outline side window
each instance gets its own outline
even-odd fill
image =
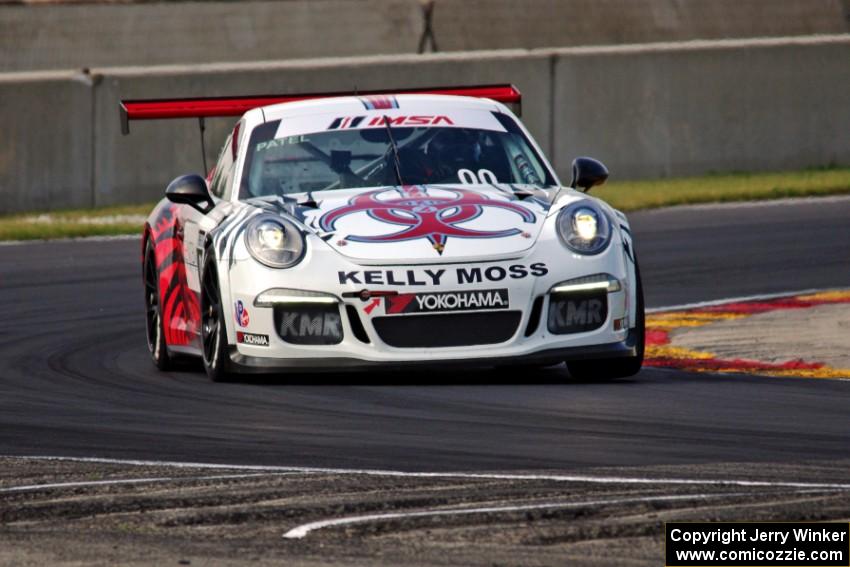
[[[276,194],[275,189],[269,193],[264,193],[263,186],[263,172],[265,163],[262,154],[258,148],[265,146],[264,142],[268,142],[275,139],[275,135],[280,125],[280,119],[256,126],[247,138],[246,154],[239,191],[239,197],[243,199],[268,194]]]
[[[228,136],[226,143],[225,143],[214,167],[212,179],[210,185],[210,190],[213,195],[219,198],[224,198],[224,194],[226,187],[227,172],[232,164],[231,153],[231,136]]]
[[[514,120],[500,112],[493,112],[494,117],[498,120],[507,131],[505,148],[509,155],[512,170],[521,183],[549,186],[555,185],[555,181],[550,172],[545,166],[545,161],[536,151]]]
[[[211,189],[212,194],[219,198],[224,199],[229,197],[229,189],[232,185],[234,171],[235,159],[238,154],[238,145],[240,141],[240,134],[242,123],[240,120],[235,126],[232,132],[228,137],[222,149],[215,167],[211,184]]]

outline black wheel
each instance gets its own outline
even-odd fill
[[[201,309],[201,326],[203,353],[203,362],[205,370],[210,379],[217,382],[229,380],[228,366],[227,343],[223,309],[217,272],[212,254],[205,254],[206,260],[204,264],[200,305]]]
[[[169,370],[172,366],[172,361],[168,353],[165,337],[163,320],[161,310],[159,288],[159,280],[153,244],[149,239],[146,243],[143,264],[143,276],[145,292],[146,324],[147,344],[152,359],[156,367],[160,370]]]
[[[639,372],[643,363],[645,347],[645,324],[644,301],[641,279],[639,269],[636,263],[635,270],[637,290],[636,324],[633,330],[636,336],[636,345],[637,355],[628,357],[567,361],[566,365],[571,376],[579,380],[596,381],[601,381],[632,376]]]

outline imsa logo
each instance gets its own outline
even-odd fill
[[[373,116],[368,122],[364,122],[367,116],[348,116],[336,117],[328,127],[328,130],[341,129],[355,129],[359,127],[367,127],[372,128],[379,127],[384,128],[387,121],[391,126],[398,127],[405,126],[410,127],[434,125],[432,126],[443,124],[453,126],[454,122],[448,116],[442,115],[422,115],[386,117],[382,116]]]

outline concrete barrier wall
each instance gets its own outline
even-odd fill
[[[93,142],[93,91],[86,77],[70,72],[22,73],[0,75],[0,212],[4,212],[90,206],[93,202],[92,190]]]
[[[422,18],[416,0],[310,0],[306,1],[224,2],[163,2],[126,5],[92,5],[0,6],[0,70],[75,68],[105,66],[149,65],[270,60],[416,51]]]
[[[480,49],[559,47],[586,45],[606,45],[702,39],[777,37],[801,35],[842,33],[850,30],[841,0],[514,0],[436,0],[439,5],[433,16],[438,39],[447,46],[443,49],[461,50]]]
[[[705,42],[559,51],[555,65],[554,152],[560,172],[566,172],[564,158],[582,153],[597,156],[608,164],[614,175],[629,178],[679,176],[724,171],[761,171],[850,163],[850,35],[827,38]]]
[[[786,39],[718,41],[566,49],[315,60],[283,63],[231,64],[179,67],[95,69],[90,77],[70,73],[0,74],[0,178],[1,212],[152,201],[160,197],[168,181],[179,174],[202,170],[197,122],[192,120],[133,122],[129,138],[120,135],[118,104],[120,99],[230,95],[515,82],[524,93],[523,120],[552,159],[562,178],[568,181],[570,161],[577,155],[592,155],[607,162],[614,178],[677,176],[712,172],[774,170],[831,165],[850,165],[850,35]],[[235,119],[208,120],[208,159],[211,164]]]
[[[198,2],[160,2],[126,5],[0,5],[0,71],[218,62],[242,62],[323,57],[415,53],[424,24],[419,0],[290,0],[282,1]],[[704,39],[841,33],[849,30],[842,0],[436,0],[433,27],[440,51],[450,51],[553,47]]]

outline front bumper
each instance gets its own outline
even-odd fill
[[[548,349],[518,356],[505,356],[453,359],[441,359],[437,358],[417,361],[372,361],[346,357],[283,359],[249,356],[240,353],[236,347],[230,347],[230,364],[232,370],[245,374],[272,374],[287,370],[306,373],[311,372],[325,372],[331,370],[342,372],[352,372],[368,370],[390,371],[417,368],[480,368],[517,365],[529,365],[550,366],[566,361],[610,358],[633,357],[637,355],[637,333],[631,330],[623,341],[607,344]]]
[[[395,265],[361,265],[344,258],[326,246],[308,246],[308,256],[296,267],[285,270],[274,270],[258,264],[245,253],[221,261],[219,273],[229,273],[229,278],[222,282],[222,299],[232,307],[240,303],[250,311],[247,325],[241,325],[235,311],[227,318],[228,342],[232,346],[230,357],[234,370],[246,372],[273,372],[286,369],[309,370],[396,368],[423,366],[448,366],[475,367],[516,364],[552,364],[570,359],[632,356],[636,353],[628,329],[635,321],[634,268],[616,240],[604,253],[591,257],[568,254],[558,240],[542,238],[524,257],[460,264]],[[397,347],[376,329],[375,321],[388,314],[385,303],[372,312],[366,313],[367,302],[353,295],[366,288],[370,290],[424,293],[454,291],[482,291],[506,288],[510,305],[502,313],[520,313],[519,321],[511,335],[492,344],[476,343],[473,331],[468,345],[422,346],[396,340]],[[274,308],[253,305],[255,298],[270,287],[317,291],[337,297],[341,339],[333,344],[294,344],[281,338]],[[552,288],[560,283],[592,274],[610,274],[622,284],[621,289],[607,293],[607,311],[604,322],[596,329],[568,334],[552,333],[547,327]],[[267,337],[267,344],[238,343],[237,332]],[[459,274],[459,269],[480,270],[481,281],[470,281]],[[532,266],[546,264],[546,272],[533,272]],[[539,302],[538,323],[534,322],[535,302]],[[353,309],[361,325],[359,329],[350,314]],[[436,279],[425,271],[443,274]]]

